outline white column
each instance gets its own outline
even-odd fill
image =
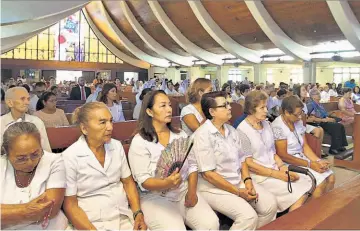
[[[303,82],[307,84],[308,83],[316,83],[316,63],[312,62],[304,62],[303,69]]]
[[[254,71],[254,83],[257,84],[263,83],[265,84],[267,80],[266,73],[266,67],[265,69],[264,65],[260,64],[257,64],[253,66],[254,68],[253,73]],[[248,79],[249,81],[251,80],[249,79]]]

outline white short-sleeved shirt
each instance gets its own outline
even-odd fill
[[[30,122],[34,124],[36,126],[40,133],[41,137],[41,145],[43,149],[49,152],[51,152],[52,151],[50,145],[47,134],[45,126],[43,121],[39,118],[35,116],[31,115],[25,114],[25,118],[24,122]],[[2,116],[1,117],[1,125],[0,123],[1,129],[1,135],[3,138],[3,135],[5,131],[6,126],[11,123],[14,122],[14,118],[12,117],[11,112],[10,112]]]
[[[6,156],[0,156],[1,186],[1,204],[24,204],[38,197],[49,189],[66,188],[65,172],[64,163],[61,155],[58,155],[45,151],[38,165],[34,176],[29,186],[24,188],[17,187],[14,173],[14,169]],[[67,227],[68,223],[67,219],[61,210],[57,216],[51,219],[47,228],[49,230],[63,230]],[[42,230],[41,224],[38,225],[34,224],[28,225],[18,225],[8,228],[11,229]]]
[[[66,196],[77,196],[78,204],[81,209],[85,212],[91,222],[96,222],[107,221],[118,218],[120,214],[122,214],[132,218],[132,213],[129,208],[126,194],[120,179],[129,177],[131,174],[122,145],[118,140],[111,139],[109,143],[105,144],[105,162],[103,168],[88,146],[84,136],[81,136],[77,141],[63,152],[63,156],[66,172]]]
[[[135,181],[137,182],[142,194],[149,193],[147,190],[142,187],[142,185],[147,179],[155,177],[155,173],[157,164],[161,156],[161,152],[166,148],[162,144],[148,141],[144,139],[138,133],[133,139],[131,143],[128,156],[129,156],[129,162]],[[185,194],[187,190],[188,185],[187,180],[188,176],[193,172],[197,171],[197,168],[195,160],[190,154],[185,162],[183,167],[180,172],[182,177],[183,181],[179,187],[171,190],[161,195],[167,198],[171,201],[178,201],[182,199]],[[177,134],[170,131],[169,143],[173,142],[174,140],[182,137],[185,138],[187,137],[186,133],[183,131]],[[157,192],[150,192],[153,193],[159,193]]]
[[[332,96],[337,97],[338,95],[338,94],[335,90],[331,89],[329,91],[330,96]]]
[[[113,103],[113,106],[109,107],[108,107],[111,113],[113,118],[113,122],[120,122],[125,121],[125,118],[123,113],[122,106],[121,102],[117,103]]]
[[[319,101],[324,102],[329,102],[330,100],[330,93],[325,91],[322,91],[320,95],[321,96],[321,100]]]
[[[209,119],[196,130],[194,134],[194,144],[192,152],[195,154],[199,172],[204,172],[213,170],[233,185],[239,185],[241,181],[241,164],[244,160],[245,155],[242,153],[240,140],[237,131],[230,125],[224,123],[225,132],[225,136],[222,135]]]
[[[187,115],[192,114],[195,116],[199,123],[201,123],[203,120],[204,119],[197,109],[191,104],[190,104],[182,108],[180,116],[181,121],[181,125],[184,132],[189,136],[191,136],[193,133],[191,129],[187,126],[183,120],[183,116],[184,117]]]
[[[241,100],[245,100],[245,97],[242,95],[239,96],[235,93],[234,92],[231,96],[232,100],[235,102],[237,102]]]

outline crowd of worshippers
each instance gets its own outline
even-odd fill
[[[281,83],[277,91],[273,84],[254,85],[246,79],[241,83],[225,83],[220,90],[219,81],[199,78],[190,84],[189,80],[183,81],[178,87],[186,96],[188,104],[181,111],[181,130],[172,125],[172,108],[169,96],[174,91],[172,82],[165,79],[152,78],[140,87],[140,82],[134,82],[134,90],[137,94],[137,107],[139,122],[128,153],[124,152],[121,142],[112,138],[113,123],[124,119],[115,97],[119,89],[115,83],[105,83],[95,78],[96,90],[92,93],[87,90],[83,78],[79,78],[78,85],[72,88],[69,95],[81,100],[85,94],[87,103],[75,110],[74,119],[82,134],[78,140],[60,154],[52,154],[45,127],[43,114],[56,114],[57,94],[36,82],[32,93],[38,97],[35,112],[29,113],[32,99],[27,88],[22,86],[11,87],[3,95],[9,112],[1,117],[2,144],[1,149],[1,229],[61,230],[65,229],[106,230],[184,230],[188,227],[194,230],[219,230],[220,223],[216,211],[233,220],[231,230],[254,230],[276,219],[278,213],[286,211],[290,212],[325,194],[334,187],[335,178],[328,161],[317,156],[308,144],[305,134],[310,133],[322,139],[325,130],[332,138],[329,153],[336,154],[343,151],[347,145],[343,122],[354,118],[354,112],[349,109],[353,104],[355,89],[345,88],[341,90],[342,98],[339,102],[349,113],[345,119],[330,116],[321,104],[320,85],[300,85]],[[312,181],[307,176],[288,171],[289,164],[308,169],[316,177],[316,187],[311,196],[307,193],[312,187]],[[181,149],[174,144],[186,139],[193,141],[189,155],[178,163]],[[229,124],[232,102],[243,105],[244,112],[233,124]],[[66,123],[61,111],[58,116]],[[306,126],[302,118],[306,114]]]

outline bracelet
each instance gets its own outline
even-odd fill
[[[136,216],[141,213],[142,215],[143,213],[144,212],[140,209],[138,210],[137,211],[133,213],[133,217],[135,221]]]
[[[250,177],[246,177],[243,182],[245,183],[247,180],[252,180],[252,178]]]

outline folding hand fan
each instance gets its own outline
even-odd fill
[[[178,168],[179,170],[180,171],[192,147],[193,143],[192,143],[190,138],[189,137],[187,138],[180,138],[175,140],[171,143],[162,151],[161,156],[157,164],[157,166],[155,172],[156,177],[164,179],[170,175]]]

